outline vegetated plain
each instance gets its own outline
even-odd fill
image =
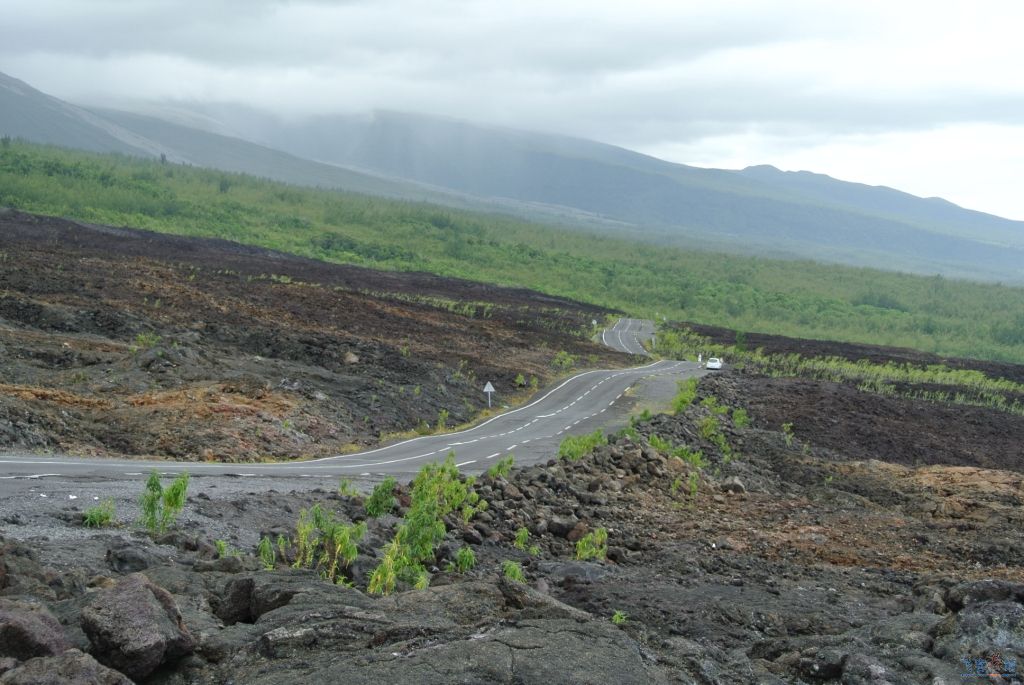
[[[464,212],[435,206],[295,187],[250,177],[118,156],[74,152],[6,139],[0,149],[0,204],[88,221],[133,226],[186,235],[218,237],[328,261],[407,271],[421,271],[531,288],[648,317],[661,316],[768,333],[909,347],[938,354],[1024,362],[1024,289],[798,261],[769,260],[651,246],[498,216]]]

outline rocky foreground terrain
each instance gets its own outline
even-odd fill
[[[908,397],[960,390],[926,381],[893,383],[877,395],[853,381],[762,375],[755,364],[706,377],[677,413],[638,417],[631,427],[578,455],[460,481],[479,503],[446,513],[420,574],[404,576],[385,596],[371,591],[398,532],[423,512],[414,484],[396,483],[381,516],[371,517],[373,481],[327,487],[307,482],[192,478],[182,515],[163,533],[142,528],[138,493],[111,492],[113,521],[99,528],[83,527],[83,515],[103,494],[104,482],[70,483],[95,498],[19,480],[18,497],[0,501],[0,685],[11,683],[800,683],[887,684],[1019,683],[1024,644],[1024,555],[1022,551],[1024,415],[987,406],[941,404]],[[199,241],[5,211],[0,220],[0,447],[24,450],[240,461],[336,453],[421,425],[464,422],[480,412],[485,377],[510,398],[565,371],[566,354],[586,364],[625,365],[631,360],[588,342],[588,327],[607,311],[531,293],[420,274],[391,274],[306,260],[218,241]],[[750,335],[746,344],[774,353],[956,368],[1004,379],[995,400],[1019,407],[1024,367],[938,358],[909,351]],[[732,343],[736,332],[694,326],[713,343]]]
[[[1024,554],[1021,547],[1024,417],[988,409],[956,410],[918,400],[872,395],[838,383],[764,378],[751,372],[729,371],[702,379],[695,402],[673,415],[654,415],[576,460],[562,459],[477,479],[471,486],[490,507],[471,516],[447,515],[445,538],[428,564],[429,587],[419,590],[402,583],[387,597],[367,593],[371,573],[410,505],[410,486],[398,484],[396,506],[380,518],[367,518],[365,497],[325,490],[220,495],[196,481],[181,524],[163,536],[144,535],[131,523],[93,533],[80,528],[81,509],[72,505],[50,516],[54,536],[19,539],[19,517],[7,514],[0,564],[0,683],[318,683],[800,683],[887,684],[1019,683],[1024,646]],[[290,568],[294,550],[265,569],[255,554],[260,537],[294,539],[300,512],[318,504],[341,522],[367,522],[355,559],[339,573],[342,585],[325,582],[312,570]],[[577,542],[601,528],[608,532],[604,558],[577,559]],[[472,569],[450,568],[464,547],[475,552]],[[502,569],[509,560],[521,564],[523,581],[511,580]],[[937,436],[929,459],[915,451],[929,434]],[[207,530],[229,531],[219,553]],[[732,411],[746,407],[749,424]],[[781,418],[795,426],[783,433]]]

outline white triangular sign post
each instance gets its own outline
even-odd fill
[[[488,400],[488,408],[492,407],[491,406],[491,397],[493,392],[494,394],[495,389],[492,383],[488,381],[485,386],[483,391],[487,394]]]

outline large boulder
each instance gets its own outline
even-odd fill
[[[452,683],[559,683],[567,685],[594,683],[650,685],[669,682],[665,672],[645,656],[636,643],[608,621],[563,619],[525,619],[506,626],[500,622],[464,635],[435,635],[430,640],[416,639],[355,651],[325,649],[316,631],[296,625],[292,630],[292,641],[300,649],[273,660],[272,665],[261,659],[232,662],[225,674],[252,685],[300,685],[312,682],[342,682],[354,685],[386,682],[392,685],[445,685]],[[414,637],[413,633],[389,633],[394,637]]]
[[[165,662],[172,661],[191,653],[195,648],[195,641],[183,622],[180,612],[169,592],[151,583],[143,574],[134,574],[126,577],[114,587],[100,592],[81,611],[82,628],[93,646],[93,652],[101,662],[119,670],[135,679],[144,678]]]
[[[0,595],[31,595],[48,599],[56,599],[56,594],[49,585],[47,571],[38,562],[32,549],[23,543],[13,540],[6,540],[0,535]]]
[[[44,607],[37,604],[0,598],[0,657],[11,657],[21,660],[44,656],[53,656],[61,653],[70,647],[62,627],[57,619]]]
[[[71,649],[57,656],[30,659],[19,666],[0,675],[0,685],[132,685],[132,681],[120,673],[98,663],[94,658],[75,649]]]
[[[139,544],[125,540],[115,540],[108,548],[106,554],[106,561],[113,571],[124,574],[138,572],[146,569],[155,564],[155,557]]]
[[[373,598],[353,589],[277,572],[252,576],[252,586],[238,578],[227,582],[232,599],[221,606],[226,616],[245,614],[245,595],[249,593],[252,624],[240,623],[225,629],[204,647],[204,657],[218,664],[215,678],[255,684],[282,685],[322,682],[414,684],[451,683],[667,683],[666,674],[625,631],[526,586],[506,579],[470,581]],[[259,615],[261,606],[270,599],[291,596],[288,602]],[[239,640],[256,639],[256,649],[239,647]]]

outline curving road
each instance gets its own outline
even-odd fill
[[[195,475],[228,475],[254,477],[372,477],[384,474],[404,475],[414,473],[425,463],[444,459],[449,452],[454,452],[458,464],[466,472],[481,472],[506,454],[514,454],[518,465],[552,458],[566,435],[590,432],[610,423],[618,405],[622,406],[625,391],[638,383],[653,378],[681,378],[705,372],[696,362],[659,361],[630,369],[589,371],[570,378],[525,406],[504,413],[465,431],[416,438],[368,451],[301,462],[265,464],[224,464],[116,459],[77,459],[58,457],[0,456],[0,496],[4,490],[3,483],[25,479],[63,479],[116,480],[140,478],[154,468],[166,474],[186,470]],[[605,332],[629,350],[630,344],[639,347],[637,340],[650,322],[626,320]]]
[[[601,339],[603,344],[619,351],[636,355],[650,356],[649,352],[643,347],[642,342],[653,338],[655,329],[652,321],[626,318],[621,318],[609,329],[603,329]]]

